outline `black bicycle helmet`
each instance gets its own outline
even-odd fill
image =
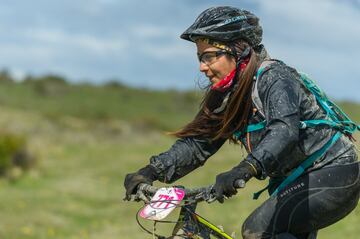
[[[250,12],[245,10],[227,6],[221,6],[219,7],[212,7],[202,12],[195,21],[180,37],[183,39],[194,42],[198,38],[204,37],[222,42],[230,42],[238,39],[242,39],[249,43],[252,48],[260,44],[262,40],[262,28],[259,24],[259,18]]]

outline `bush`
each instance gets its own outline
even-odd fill
[[[29,74],[30,75],[27,75],[23,78],[22,83],[25,84],[34,84],[34,83],[36,80],[37,79],[33,76]]]
[[[32,79],[27,79],[26,82],[30,82],[33,84],[35,91],[39,94],[43,96],[60,96],[65,94],[68,90],[69,86],[65,78],[55,75],[47,75],[42,77],[41,77],[34,80]]]
[[[0,135],[0,176],[4,176],[12,169],[16,167],[21,169],[26,170],[34,166],[35,162],[35,159],[29,155],[26,149],[26,141],[25,137],[20,136],[8,133],[1,132]]]
[[[0,83],[13,83],[14,81],[14,80],[11,75],[9,71],[5,69],[4,69],[0,71]]]
[[[114,79],[115,80],[110,80],[104,83],[104,87],[106,88],[119,89],[126,89],[127,87],[126,85],[119,81]]]

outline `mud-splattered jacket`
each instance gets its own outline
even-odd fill
[[[335,134],[335,130],[326,126],[321,126],[314,128],[299,129],[299,121],[311,119],[325,119],[326,115],[322,109],[316,102],[315,98],[299,81],[299,75],[296,70],[279,61],[272,64],[269,68],[258,80],[257,90],[263,106],[264,117],[257,110],[250,118],[249,124],[261,122],[265,119],[267,123],[265,128],[251,133],[246,140],[242,140],[248,152],[247,160],[254,164],[259,172],[258,178],[263,180],[267,176],[274,178],[286,176],[309,156],[319,149]],[[150,164],[156,168],[160,181],[170,183],[184,176],[201,165],[222,146],[225,140],[212,141],[205,139],[189,137],[177,140],[169,150],[156,156],[151,157]],[[308,170],[313,170],[328,165],[349,163],[357,159],[353,144],[347,137],[342,136],[332,147],[328,149],[324,156],[317,160]]]

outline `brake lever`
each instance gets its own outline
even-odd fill
[[[214,203],[212,202],[217,201],[216,194],[215,195],[214,185],[211,185],[205,192],[206,195],[204,196],[203,197],[206,202],[210,204],[210,203]],[[237,187],[239,188],[242,187],[243,189],[244,185],[242,182],[238,182],[240,183],[237,185],[242,185]],[[226,200],[230,198],[228,197],[224,195],[223,194],[223,199]]]
[[[205,190],[204,194],[205,192],[205,194],[204,198],[206,202],[210,204],[211,203],[217,200],[215,195],[214,186],[215,185],[211,185],[211,186],[206,189],[208,190]]]
[[[135,194],[130,195],[130,199],[128,201],[132,202],[136,202],[143,201],[145,204],[149,204],[150,202],[150,198],[147,196],[145,194],[142,190],[138,190]],[[126,198],[122,199],[125,200],[126,200]]]
[[[144,191],[138,190],[137,194],[136,192],[136,197],[137,201],[142,201],[146,204],[149,204],[150,203],[150,199],[142,192]]]
[[[211,203],[212,203],[218,199],[214,196],[211,197],[205,201],[210,204]]]

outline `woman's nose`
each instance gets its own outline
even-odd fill
[[[202,62],[200,62],[200,67],[199,65],[200,72],[205,72],[209,69],[208,65]]]

